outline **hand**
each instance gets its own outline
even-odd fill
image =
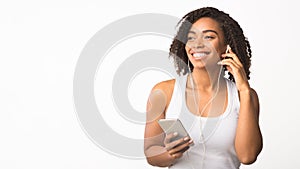
[[[235,80],[238,91],[248,91],[250,90],[250,86],[248,82],[247,76],[244,69],[242,64],[236,54],[232,52],[232,51],[228,44],[227,48],[229,52],[221,55],[224,59],[221,61],[217,63],[220,65],[225,65],[227,69],[233,76]]]
[[[170,142],[172,138],[174,138],[179,134],[175,132],[176,133],[171,133],[166,136],[164,141],[165,147],[168,152],[172,157],[176,159],[182,157],[183,153],[187,150],[188,150],[190,145],[194,143],[193,142],[189,137],[185,137],[174,141]]]

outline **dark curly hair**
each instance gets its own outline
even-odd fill
[[[180,76],[181,72],[184,76],[189,71],[186,65],[189,61],[185,49],[185,45],[187,41],[187,35],[193,23],[194,23],[201,18],[208,17],[218,22],[220,27],[224,34],[224,38],[225,44],[229,44],[233,52],[237,55],[241,62],[246,73],[248,79],[250,79],[250,69],[252,52],[251,51],[250,44],[247,38],[244,36],[243,31],[239,24],[231,17],[226,13],[215,8],[211,7],[205,7],[203,8],[197,9],[188,13],[179,21],[177,25],[178,29],[176,34],[170,47],[169,57],[173,59],[176,71]],[[229,72],[228,72],[230,80],[234,81],[233,75]],[[193,70],[193,65],[191,64],[191,70]]]

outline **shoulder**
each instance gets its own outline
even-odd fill
[[[152,89],[151,93],[157,96],[158,96],[158,92],[160,96],[162,93],[167,102],[166,104],[168,108],[168,105],[171,99],[173,92],[175,84],[176,79],[171,79],[169,80],[163,81],[156,84]]]
[[[172,95],[175,84],[175,79],[169,79],[171,80],[162,81],[158,83],[153,87],[152,92],[153,92],[158,90],[162,92],[168,97],[170,97]]]
[[[174,88],[175,83],[175,79],[171,79],[169,80],[163,81],[158,83],[154,86],[152,90],[159,90],[166,91],[166,92],[170,90],[170,88]]]

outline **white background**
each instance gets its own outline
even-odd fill
[[[0,137],[0,168],[11,169],[35,169],[42,168],[81,169],[118,168],[154,168],[147,164],[145,160],[135,160],[125,159],[108,154],[93,143],[84,133],[77,118],[73,103],[73,76],[77,60],[81,51],[89,39],[99,30],[110,23],[127,16],[143,13],[160,13],[180,17],[192,10],[205,6],[214,6],[228,13],[240,23],[252,46],[253,56],[252,63],[251,86],[256,89],[260,97],[261,109],[260,123],[264,139],[264,147],[256,162],[250,166],[244,166],[240,168],[265,169],[300,168],[300,161],[297,157],[300,150],[298,131],[300,126],[299,105],[299,88],[300,82],[298,73],[299,55],[299,17],[300,13],[296,1],[289,0],[281,1],[275,0],[261,1],[257,0],[245,1],[189,0],[185,1],[163,0],[154,0],[148,1],[134,0],[120,1],[110,0],[106,2],[98,1],[63,1],[13,0],[0,3]],[[135,108],[141,110],[146,101],[141,98],[146,98],[148,93],[136,94],[130,87],[129,96],[134,104],[139,105]],[[148,48],[157,48],[167,51],[170,40],[161,40],[162,46],[157,46],[158,37],[146,37]],[[115,124],[111,124],[116,131],[135,138],[142,138],[143,125],[139,125],[138,132],[131,132],[130,123],[127,132]],[[158,77],[156,81],[163,79],[164,75],[159,76],[154,71],[148,80],[154,83],[153,77]],[[139,81],[145,80],[141,74],[132,85],[139,86]],[[147,83],[146,87],[137,88],[137,90],[149,90],[153,83]],[[107,120],[112,117],[106,113]],[[129,43],[134,44],[134,39]]]

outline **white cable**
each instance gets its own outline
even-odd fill
[[[200,136],[200,142],[202,139],[203,153],[203,155],[201,165],[201,169],[203,169],[205,157],[206,156],[206,152],[205,139],[203,134],[202,123],[201,119],[203,111],[205,110],[209,103],[213,101],[217,95],[217,94],[219,90],[219,84],[222,71],[222,67],[220,67],[220,69],[217,82],[217,89],[215,94],[206,104],[203,108],[201,112],[200,113],[199,121],[201,134]],[[189,71],[190,80],[193,92],[194,104],[196,108],[198,114],[199,110],[199,107],[196,100],[195,91],[194,80],[191,73]],[[189,160],[189,156],[187,151],[187,157]],[[194,169],[193,165],[192,164],[192,169]],[[189,60],[188,62],[188,67],[189,65]]]

